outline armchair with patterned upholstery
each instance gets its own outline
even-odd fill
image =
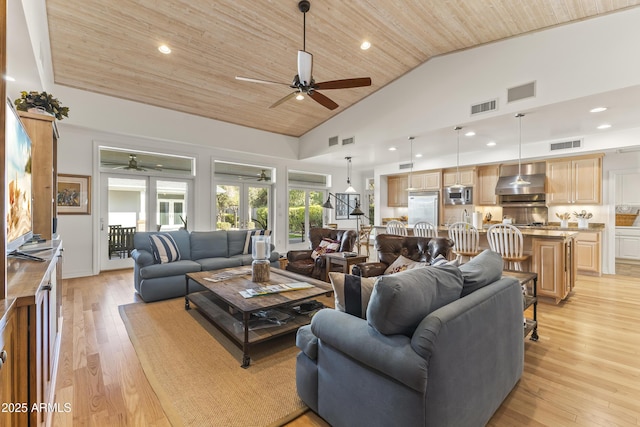
[[[287,256],[288,261],[286,269],[290,271],[325,281],[325,270],[326,260],[324,256],[320,255],[314,260],[312,257],[313,250],[319,246],[321,241],[326,238],[340,242],[340,248],[335,252],[353,251],[357,238],[357,234],[355,230],[343,230],[324,228],[311,228],[308,235],[310,244],[310,249],[306,250],[294,250],[288,251]]]
[[[378,256],[378,262],[368,262],[356,264],[352,267],[352,274],[364,277],[369,277],[382,275],[389,266],[401,255],[413,261],[430,263],[434,259],[441,255],[448,259],[453,248],[454,242],[448,238],[436,237],[436,238],[413,236],[404,236],[388,234],[381,234],[376,236],[375,241],[375,246]]]

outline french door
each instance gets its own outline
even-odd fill
[[[216,186],[216,229],[272,229],[271,214],[271,186],[267,184],[227,182],[219,182]]]
[[[323,190],[296,188],[289,188],[288,225],[288,250],[309,249],[308,234],[308,230],[312,227],[323,227],[323,205],[326,192]]]
[[[165,231],[176,230],[184,226],[191,216],[192,209],[189,196],[192,181],[188,179],[176,179],[125,174],[102,173],[100,177],[101,181],[100,226],[100,270],[109,270],[133,267],[133,261],[130,256],[133,248],[133,234],[137,231]]]

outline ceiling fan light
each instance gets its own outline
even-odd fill
[[[300,101],[300,100],[304,100],[304,96],[302,92],[301,92],[296,95],[296,99]]]

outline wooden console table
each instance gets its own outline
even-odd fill
[[[337,252],[335,253],[329,253],[324,255],[326,260],[326,272],[325,281],[328,282],[330,281],[329,274],[332,270],[332,265],[341,265],[345,274],[349,274],[351,266],[362,262],[366,262],[368,258],[366,255],[359,255],[347,257],[344,257],[342,252]]]

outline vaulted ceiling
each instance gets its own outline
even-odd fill
[[[306,14],[306,37],[303,41],[303,15],[298,9],[298,0],[147,0],[106,2],[95,0],[46,0],[55,83],[286,135],[300,136],[433,57],[529,32],[585,19],[640,4],[640,0],[466,0],[311,0],[311,10]],[[235,75],[290,84],[297,72],[297,51],[304,47],[313,55],[313,77],[317,81],[369,76],[373,82],[370,87],[322,91],[340,106],[332,112],[308,97],[301,101],[292,99],[274,108],[268,107],[293,90],[283,85],[262,84],[236,80]],[[157,50],[162,43],[168,45],[173,51],[167,56]],[[360,44],[365,40],[372,43],[370,50],[360,50]]]

